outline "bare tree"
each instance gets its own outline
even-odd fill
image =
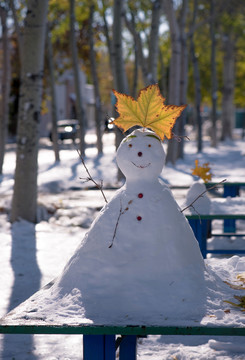
[[[6,141],[8,120],[9,108],[9,103],[10,81],[10,49],[8,36],[7,17],[7,8],[3,6],[0,6],[0,14],[2,33],[3,54],[2,71],[1,92],[0,90],[1,96],[0,103],[1,107],[0,116],[0,174],[2,174],[3,163],[4,161],[5,145]]]
[[[180,105],[180,90],[181,68],[181,38],[179,25],[177,19],[174,8],[173,0],[163,0],[164,11],[165,11],[169,25],[171,41],[171,53],[170,66],[169,83],[168,102],[171,104]],[[175,164],[178,156],[178,143],[174,140],[169,140],[166,158],[166,162],[170,162]],[[174,129],[176,129],[178,124],[176,122]]]
[[[188,8],[188,0],[183,0],[180,16],[179,24],[180,32],[181,49],[180,76],[180,105],[183,105],[187,103],[187,96],[188,74],[188,51],[187,42],[186,23]],[[182,141],[178,142],[178,149],[177,158],[184,158],[184,141],[185,129],[187,109],[184,109],[178,121],[178,135],[182,136]]]
[[[136,28],[135,14],[131,9],[130,14],[130,20],[125,11],[124,16],[126,25],[133,37],[135,46],[135,57],[139,64],[141,68],[142,73],[145,86],[156,83],[158,81],[157,76],[157,72],[159,53],[159,34],[160,18],[162,14],[162,4],[161,0],[155,0],[152,2],[151,15],[151,26],[148,44],[148,58],[145,57],[144,52],[142,39],[141,34]]]
[[[124,1],[122,0],[114,0],[113,13],[113,33],[112,52],[112,56],[113,60],[112,61],[114,65],[114,85],[117,91],[124,93],[128,93],[129,91],[127,78],[125,70],[123,53],[122,36],[122,26],[124,15],[124,11],[123,7]],[[118,147],[123,137],[121,132],[116,128],[116,147]],[[118,178],[121,178],[121,174],[119,172]]]
[[[106,15],[106,7],[105,2],[106,1],[102,0],[102,8],[101,13],[102,11],[102,16],[104,24],[104,33],[106,40],[107,47],[108,49],[110,66],[112,75],[114,78],[115,73],[115,69],[113,53],[113,47],[112,40],[110,35],[109,26]]]
[[[128,93],[128,83],[126,74],[125,70],[123,53],[122,36],[122,31],[123,27],[122,27],[124,12],[123,6],[124,2],[123,0],[114,0],[113,13],[113,39],[112,56],[114,60],[115,74],[114,80],[117,91],[125,93]]]
[[[91,71],[93,82],[94,87],[95,105],[95,119],[96,125],[97,145],[97,149],[99,154],[102,154],[103,150],[102,139],[102,133],[101,129],[102,123],[102,110],[101,101],[97,71],[96,66],[96,54],[94,48],[94,39],[93,24],[94,10],[94,6],[93,3],[90,7],[89,26],[89,33],[90,55],[90,61]]]
[[[222,130],[221,139],[222,141],[226,139],[232,139],[232,131],[234,124],[234,95],[235,83],[234,85],[235,79],[235,52],[236,40],[232,33],[228,33],[223,35],[223,54],[224,52],[223,61],[223,80],[222,103],[222,116],[221,114],[222,122]]]
[[[181,105],[186,103],[187,81],[188,58],[186,33],[185,30],[188,5],[188,0],[183,0],[181,7],[181,14],[178,20],[176,12],[174,8],[174,0],[162,0],[163,4],[163,8],[167,18],[169,26],[171,42],[171,55],[170,64],[168,102],[170,104]],[[183,113],[176,123],[173,130],[178,135],[182,137],[182,141],[178,142],[174,139],[169,141],[166,158],[166,162],[170,162],[174,165],[178,158],[183,158],[184,154],[184,129],[186,114],[184,111]]]
[[[140,34],[136,29],[135,16],[133,12],[131,11],[130,13],[131,17],[129,20],[125,11],[124,13],[124,17],[126,25],[128,29],[132,35],[134,40],[135,53],[135,57],[139,63],[141,69],[144,82],[145,86],[149,84],[148,77],[148,72],[147,63],[144,54],[143,50],[143,46]]]
[[[201,106],[201,83],[199,67],[198,59],[196,55],[195,47],[195,43],[193,38],[195,25],[196,24],[196,20],[198,5],[198,0],[194,0],[193,17],[189,35],[190,37],[190,51],[193,68],[194,85],[195,91],[195,111],[197,126],[197,148],[198,152],[202,152],[202,127]]]
[[[27,8],[23,33],[23,45],[22,54],[25,54],[22,59],[21,70],[21,82],[18,118],[17,145],[17,153],[14,190],[12,205],[11,220],[13,222],[21,218],[25,219],[31,222],[36,222],[37,198],[37,173],[38,167],[37,163],[39,131],[39,125],[41,109],[42,84],[43,76],[44,49],[46,29],[46,21],[48,4],[48,0],[39,1],[33,0],[27,0]]]
[[[129,91],[128,82],[125,69],[124,62],[123,52],[122,35],[124,12],[123,6],[124,4],[124,0],[114,0],[113,11],[113,29],[112,52],[112,61],[114,68],[114,85],[116,90],[122,93],[128,93]],[[115,131],[116,135],[116,149],[119,146],[123,138],[123,134],[117,127]],[[119,168],[117,177],[119,181],[124,178],[122,173]]]
[[[216,19],[215,3],[214,0],[210,0],[210,27],[211,49],[211,60],[210,58],[211,64],[211,99],[212,103],[211,116],[212,123],[211,142],[211,146],[216,148],[217,144],[217,131],[216,127],[217,115],[217,80],[216,59],[216,29],[215,25]]]
[[[162,6],[161,0],[155,0],[152,4],[152,14],[151,27],[149,43],[148,69],[148,83],[153,84],[157,82],[157,72],[159,53],[159,32],[160,18],[162,14]]]
[[[59,152],[58,137],[57,124],[58,118],[57,105],[57,101],[55,83],[55,75],[53,57],[53,50],[51,38],[51,32],[48,24],[47,29],[47,36],[46,40],[47,48],[47,60],[49,71],[49,83],[51,94],[51,104],[52,126],[52,140],[55,157],[55,161],[59,162],[60,160]]]
[[[9,0],[9,5],[12,12],[13,20],[14,20],[15,32],[17,37],[18,47],[20,62],[21,64],[24,55],[23,54],[23,32],[19,25],[18,19],[15,6],[14,0]]]
[[[87,124],[86,112],[84,108],[84,103],[85,101],[82,94],[81,89],[80,75],[78,59],[78,55],[76,39],[75,32],[75,0],[70,0],[70,40],[71,44],[72,62],[73,66],[74,78],[76,98],[76,111],[79,124],[80,140],[80,151],[82,155],[84,155],[85,149],[85,131]]]

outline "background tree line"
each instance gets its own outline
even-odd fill
[[[193,110],[192,121],[197,131],[197,150],[202,152],[202,108],[205,104],[210,108],[211,130],[211,146],[217,146],[218,142],[232,137],[235,107],[243,107],[244,92],[245,54],[245,3],[240,0],[173,0],[101,0],[97,1],[79,0],[7,0],[0,5],[1,33],[1,73],[0,148],[0,175],[2,171],[7,132],[16,132],[17,154],[13,200],[11,217],[14,222],[20,217],[35,222],[37,201],[37,165],[39,130],[42,109],[48,92],[51,96],[52,111],[50,115],[52,122],[53,141],[56,161],[59,161],[59,150],[57,132],[57,101],[54,84],[59,75],[69,67],[73,70],[76,98],[76,112],[80,127],[79,141],[79,150],[83,155],[86,147],[85,138],[87,126],[87,116],[80,85],[79,72],[80,67],[85,72],[89,83],[94,84],[95,102],[95,122],[98,152],[103,153],[101,137],[104,124],[105,110],[110,108],[112,88],[135,97],[141,88],[157,82],[167,103],[178,105],[189,103],[188,107],[176,124],[173,132],[183,141],[172,140],[168,142],[167,162],[175,163],[177,159],[184,156],[184,147],[185,125],[190,119],[190,109]],[[217,136],[217,112],[221,113],[221,138]],[[116,130],[116,143],[121,142],[122,134]]]

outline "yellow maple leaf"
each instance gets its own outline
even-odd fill
[[[192,175],[195,175],[201,178],[205,183],[211,180],[212,176],[212,173],[211,175],[210,170],[209,164],[208,162],[203,164],[202,166],[199,166],[199,161],[197,160],[195,160],[195,167],[192,172]]]
[[[137,100],[128,95],[119,93],[115,89],[113,91],[117,99],[116,107],[119,114],[119,117],[112,122],[124,131],[124,132],[134,126],[141,126],[144,128],[148,128],[154,131],[163,141],[166,136],[169,140],[172,136],[172,129],[176,120],[187,105],[183,105],[179,106],[175,105],[164,105],[165,99],[161,94],[157,84],[150,85],[140,91]]]

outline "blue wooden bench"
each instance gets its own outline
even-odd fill
[[[221,183],[219,182],[210,182],[205,184],[207,189],[211,188],[215,186],[223,186],[223,196],[224,198],[229,197],[233,197],[240,196],[240,191],[242,187],[245,187],[245,182],[229,182],[225,181]],[[236,231],[236,221],[235,217],[234,219],[225,218],[224,221],[224,232],[231,232],[235,233]],[[175,190],[180,189],[188,189],[191,187],[189,186],[177,186],[171,185],[170,188]],[[228,231],[226,230],[229,229]]]
[[[214,187],[214,186],[223,187],[223,197],[233,197],[240,196],[240,191],[242,187],[245,187],[245,182],[234,182],[224,181],[223,183],[217,182],[211,182],[205,183],[207,189]],[[170,185],[170,189],[177,190],[186,190],[190,188],[190,185]]]
[[[0,325],[0,333],[7,334],[56,334],[83,335],[83,360],[116,360],[116,343],[117,345],[116,335],[120,334],[119,360],[136,360],[137,356],[137,336],[158,335],[197,335],[220,336],[245,336],[245,327],[238,327],[194,326],[186,327],[166,326],[168,327],[160,326],[104,326],[82,325],[27,325],[23,324],[13,325],[9,325],[3,322]]]
[[[245,182],[230,182],[224,181],[226,182],[222,183],[223,187],[223,197],[233,197],[240,196],[240,189],[243,187],[245,187]],[[224,230],[225,232],[225,228],[228,227],[230,228],[230,232],[235,232],[236,230],[236,223],[235,225],[236,219],[224,219]],[[211,187],[216,185],[220,185],[220,184],[215,182],[211,182],[206,184],[207,189]]]
[[[234,182],[224,181],[226,182],[222,183],[223,189],[223,197],[235,197],[240,195],[240,189],[243,187],[245,187],[245,182]],[[206,185],[207,189],[214,186],[218,185],[220,186],[221,184],[217,182],[208,182],[210,183],[206,183]]]
[[[186,215],[190,225],[199,243],[200,249],[204,258],[206,259],[207,253],[220,254],[245,254],[245,249],[237,249],[227,250],[221,249],[211,250],[207,249],[207,243],[208,235],[212,228],[212,220],[225,220],[224,225],[224,234],[218,234],[218,236],[244,236],[245,238],[245,234],[237,234],[234,230],[234,224],[233,222],[239,219],[245,220],[245,214],[236,214],[232,215],[228,214],[210,214],[208,215]],[[217,236],[215,234],[212,236]]]

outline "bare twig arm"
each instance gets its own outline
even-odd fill
[[[190,204],[180,211],[183,212],[189,208],[191,207],[195,209],[193,206],[194,203],[207,192],[213,189],[218,187],[225,182],[226,182],[226,179],[223,180],[217,184],[207,189],[197,196],[197,198],[192,201],[191,204]]]
[[[88,175],[88,178],[87,176],[86,181],[92,181],[95,185],[101,192],[106,203],[108,203],[107,199],[103,190],[103,183],[102,179],[100,184],[99,184],[93,179],[86,165],[82,155],[80,151],[78,149],[77,151],[79,156],[86,171]]]

